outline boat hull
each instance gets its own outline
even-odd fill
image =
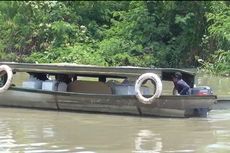
[[[147,116],[170,117],[191,117],[195,116],[202,117],[206,117],[208,112],[216,101],[216,96],[162,96],[158,98],[151,104],[144,104],[139,102],[134,95],[108,95],[90,94],[86,94],[66,92],[59,92],[36,90],[27,89],[19,88],[10,88],[9,90],[1,94],[0,95],[0,106],[29,108],[48,109],[64,111],[90,112],[95,113],[100,113],[115,114],[126,115]],[[203,109],[203,113],[197,114],[196,110],[200,110],[198,109]]]

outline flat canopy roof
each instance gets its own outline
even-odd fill
[[[194,82],[195,73],[179,69],[169,68],[155,68],[137,67],[125,66],[111,67],[107,67],[91,65],[81,65],[66,63],[41,64],[29,63],[4,62],[0,62],[0,65],[7,65],[12,68],[13,72],[29,72],[36,73],[65,74],[76,74],[86,76],[95,76],[116,77],[120,77],[124,78],[131,77],[137,77],[144,73],[155,73],[160,76],[162,80],[171,81],[172,79],[172,75],[176,72],[181,72],[184,80],[190,84],[192,85],[194,84],[190,82]]]
[[[5,62],[0,62],[0,65],[7,65],[12,68],[13,71],[18,72],[38,72],[55,73],[59,73],[70,74],[74,73],[83,74],[91,74],[104,75],[108,75],[129,76],[131,75],[138,76],[144,73],[150,72],[160,74],[163,72],[170,73],[181,72],[183,76],[183,74],[185,74],[193,76],[195,75],[195,73],[179,69],[169,68],[155,68],[137,67],[127,66],[107,67],[91,65],[81,65],[64,63],[44,64],[25,63]]]

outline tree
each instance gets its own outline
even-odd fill
[[[230,10],[229,3],[227,2],[221,2],[217,1],[219,2],[211,2],[210,9],[210,11],[206,13],[207,18],[209,23],[208,32],[207,36],[205,37],[204,42],[206,49],[206,50],[210,50],[212,54],[209,57],[209,58],[204,61],[202,61],[202,67],[205,72],[207,72],[215,74],[225,75],[229,76],[230,74],[230,49],[229,51],[230,43],[230,27],[229,29],[230,21]]]

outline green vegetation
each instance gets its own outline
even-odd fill
[[[209,25],[207,29],[208,33],[204,38],[202,43],[205,47],[205,48],[204,52],[208,55],[206,59],[206,60],[201,62],[202,66],[201,65],[201,70],[212,74],[228,76],[230,75],[230,49],[229,51],[230,43],[230,3],[226,1],[227,2],[211,2],[210,5],[210,11],[205,14],[207,18]]]
[[[229,51],[230,41],[230,6],[228,1],[223,2],[219,1],[215,2],[209,1],[0,1],[0,60],[6,61],[50,63],[55,62],[65,62],[81,64],[89,64],[110,66],[129,65],[133,66],[160,67],[196,67],[201,65],[208,72],[225,74],[230,72],[230,55]],[[200,64],[196,59],[203,59],[204,61]]]

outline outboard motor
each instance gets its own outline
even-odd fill
[[[190,93],[190,95],[204,96],[207,95],[213,95],[213,93],[212,89],[208,86],[197,86],[199,87],[191,88]]]
[[[191,88],[190,93],[190,95],[201,96],[213,95],[213,93],[212,89],[208,86],[199,86],[197,87]],[[211,110],[208,108],[195,108],[197,109],[193,109],[193,116],[196,117],[207,117],[207,112]]]

